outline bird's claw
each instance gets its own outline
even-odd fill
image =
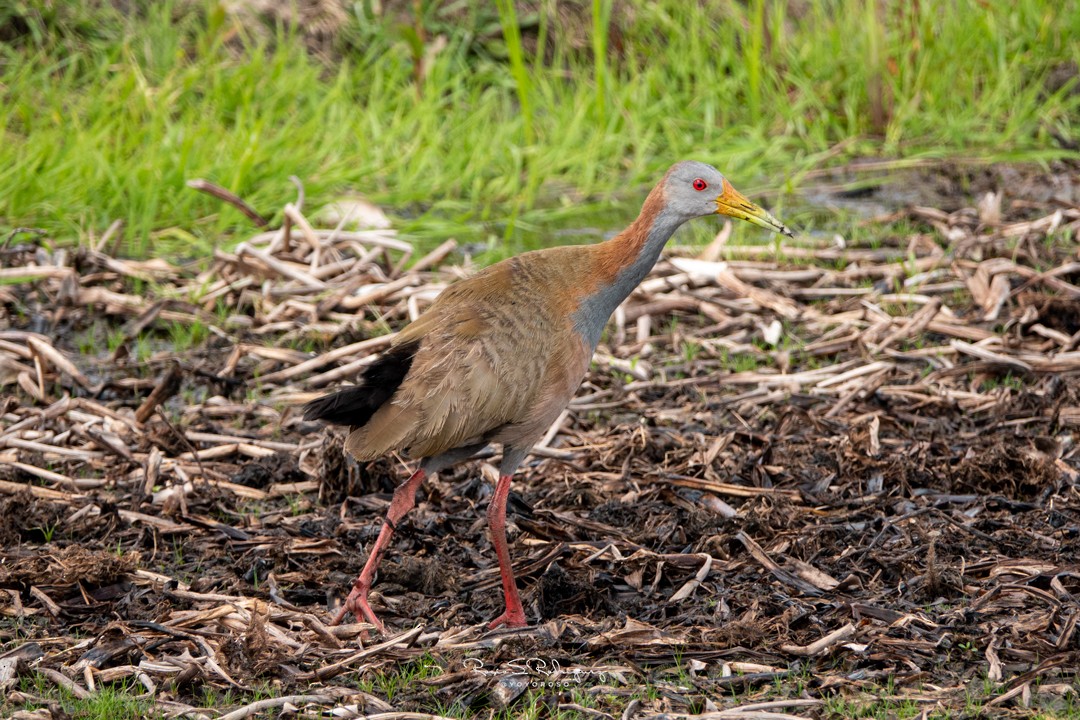
[[[488,629],[493,630],[501,626],[505,626],[508,628],[516,628],[527,627],[527,622],[523,610],[519,609],[512,611],[508,609],[500,616],[488,624]]]
[[[340,624],[348,614],[352,614],[357,620],[363,619],[368,621],[383,635],[387,634],[385,626],[377,617],[369,605],[367,597],[370,585],[357,582],[331,624],[335,626]]]

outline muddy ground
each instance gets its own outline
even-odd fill
[[[488,632],[484,624],[502,610],[498,570],[484,521],[495,452],[427,481],[385,558],[371,599],[391,635],[368,634],[364,623],[328,626],[379,531],[393,489],[409,471],[400,457],[359,465],[341,454],[342,432],[301,420],[299,405],[354,375],[363,361],[464,269],[448,246],[402,271],[412,248],[389,231],[267,233],[199,268],[113,258],[108,237],[82,251],[50,250],[43,238],[12,237],[3,248],[0,432],[0,680],[8,712],[41,705],[63,718],[64,708],[28,678],[88,696],[112,684],[170,714],[211,717],[262,698],[288,696],[306,718],[408,712],[458,717],[531,712],[540,717],[678,717],[743,708],[742,717],[968,717],[1076,711],[1080,660],[1080,453],[1080,212],[1074,194],[1019,193],[1002,186],[999,196],[965,195],[948,211],[912,205],[867,220],[874,246],[806,241],[775,249],[725,246],[722,237],[690,262],[677,247],[615,317],[586,381],[560,426],[516,478],[510,499],[509,538],[530,629]],[[1075,170],[1051,179],[1026,176],[1029,187],[1076,186]],[[345,348],[325,362],[311,361],[327,348]]]

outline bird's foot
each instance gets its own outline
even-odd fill
[[[508,608],[503,614],[488,624],[488,629],[493,630],[501,626],[505,626],[508,628],[516,628],[527,627],[527,622],[522,608],[519,607],[512,610]]]
[[[357,619],[363,618],[373,625],[383,636],[387,634],[385,626],[377,617],[371,608],[368,602],[369,583],[363,583],[358,579],[342,607],[333,621],[332,625],[339,625],[350,612]]]

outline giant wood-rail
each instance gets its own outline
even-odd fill
[[[345,448],[359,460],[368,461],[397,450],[419,460],[418,469],[395,491],[383,526],[363,570],[335,621],[349,612],[386,631],[367,601],[378,562],[399,522],[414,505],[416,491],[425,477],[465,459],[492,443],[502,444],[501,473],[486,515],[499,562],[506,609],[489,627],[527,625],[515,582],[505,536],[505,512],[512,474],[566,406],[582,380],[609,316],[650,271],[673,232],[691,218],[714,214],[735,217],[790,236],[791,232],[768,212],[746,199],[713,166],[688,160],[672,166],[648,196],[638,217],[616,237],[598,244],[554,247],[525,253],[500,262],[446,288],[423,314],[394,337],[391,348],[365,368],[357,383],[307,404],[304,417],[352,427]]]

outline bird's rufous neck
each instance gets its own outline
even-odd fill
[[[597,273],[607,284],[616,280],[617,276],[636,262],[649,250],[651,245],[656,245],[657,254],[671,234],[663,235],[665,208],[665,200],[662,185],[658,185],[650,192],[637,218],[626,228],[613,238],[597,246]]]
[[[575,325],[590,344],[595,348],[606,321],[618,306],[646,276],[655,264],[665,244],[685,219],[674,214],[666,205],[662,183],[649,194],[637,219],[615,237],[597,246],[591,271],[597,288],[583,299],[575,316]]]

